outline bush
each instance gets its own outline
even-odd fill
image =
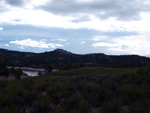
[[[144,75],[145,73],[145,72],[144,68],[138,68],[136,72],[136,74],[140,75]]]
[[[21,68],[20,68],[16,70],[15,77],[16,79],[20,79],[22,74],[23,74],[23,72]]]
[[[102,108],[104,113],[121,113],[121,105],[119,101],[117,100],[111,100],[113,101],[106,102],[104,103]]]

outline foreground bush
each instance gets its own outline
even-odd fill
[[[140,71],[135,69],[107,68],[97,68],[99,67],[94,68],[84,68],[73,70],[61,72],[53,76],[42,76],[31,78],[17,80],[13,80],[9,81],[0,80],[0,113],[90,113],[94,110],[101,113],[150,113],[150,72],[149,68],[144,68]]]

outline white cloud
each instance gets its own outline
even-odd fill
[[[115,42],[115,44],[106,42],[100,42],[92,44],[93,47],[116,47],[120,46],[120,44],[118,45],[117,46]]]
[[[0,31],[3,30],[3,27],[0,27]]]
[[[18,47],[21,49],[26,49],[22,46]]]
[[[59,41],[65,42],[68,40],[60,38],[59,39],[55,39]]]
[[[59,38],[54,38],[49,40],[54,41],[64,42],[67,42],[67,39]]]
[[[43,5],[46,4],[48,1],[52,1],[50,0],[31,0],[31,4],[35,6]]]
[[[81,14],[84,15],[91,15],[91,14],[96,16],[97,17],[101,19],[107,19],[111,17],[115,18],[119,20],[132,20],[141,18],[139,16],[140,12],[144,12],[142,11],[148,12],[149,10],[149,3],[145,1],[149,1],[147,0],[110,0],[73,0],[70,1],[66,0],[50,0],[50,2],[48,2],[40,7],[38,8],[40,8],[47,11],[51,12],[54,14],[61,15],[65,15],[76,16],[76,17]]]
[[[92,13],[88,15],[88,17],[89,19],[85,21],[79,21],[77,24],[75,21],[75,23],[72,21],[77,19],[77,17],[81,17],[85,16],[81,14],[76,16],[67,15],[63,16],[59,15],[59,16],[43,10],[38,9],[25,9],[21,8],[11,7],[11,10],[7,11],[1,13],[0,18],[0,24],[6,23],[11,24],[18,25],[22,24],[23,25],[45,26],[52,27],[66,28],[67,29],[71,28],[75,29],[84,28],[97,30],[106,31],[126,31],[133,32],[131,31],[142,32],[149,32],[150,26],[149,27],[150,21],[150,13],[146,12],[140,13],[141,20],[123,21],[117,20],[117,19],[113,17],[103,20],[92,14]]]
[[[42,41],[38,41],[30,39],[24,39],[26,40],[22,40],[10,41],[11,45],[12,44],[20,45],[22,48],[27,47],[33,47],[36,48],[34,47],[41,48],[50,48],[63,47],[63,45],[62,44],[48,43],[45,42],[41,40]]]
[[[149,32],[150,26],[149,27],[150,21],[150,4],[148,0],[136,0],[132,1],[126,0],[127,1],[121,0],[105,0],[107,1],[99,0],[75,0],[69,1],[65,0],[59,1],[61,0],[27,0],[29,1],[21,0],[14,0],[12,3],[12,0],[5,0],[7,1],[2,0],[1,2],[0,0],[0,24],[6,23],[9,24],[18,24],[40,26],[56,27],[65,28],[71,28],[75,29],[84,28],[105,31],[126,31]],[[77,22],[73,21],[76,20],[81,20]]]
[[[95,36],[95,37],[91,39],[94,41],[100,41],[108,39],[110,37],[104,36]]]
[[[83,41],[79,44],[83,45],[85,42],[86,41]]]
[[[108,51],[112,52],[110,53],[119,54],[133,54],[146,55],[150,55],[150,43],[149,45],[150,40],[149,36],[150,36],[149,34],[145,35],[146,34],[142,34],[138,36],[131,36],[115,38],[108,41],[110,42],[103,42],[93,43],[92,46],[95,47],[106,47]]]
[[[5,44],[4,46],[9,47],[9,44]]]

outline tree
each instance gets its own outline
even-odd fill
[[[54,67],[50,64],[48,64],[46,68],[46,69],[48,72],[52,72],[53,68]]]
[[[11,69],[11,73],[14,74],[15,74],[15,70],[13,66]]]
[[[0,61],[0,77],[1,75],[5,76],[9,76],[9,70],[7,68],[7,62],[3,61]]]
[[[20,68],[16,70],[15,77],[16,79],[20,79],[20,78],[23,73],[22,69]]]
[[[38,73],[38,76],[41,76],[42,75],[40,70]]]
[[[7,68],[7,62],[1,61],[0,62],[0,69],[2,70],[6,70]]]

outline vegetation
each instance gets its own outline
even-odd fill
[[[42,76],[41,71],[39,71],[38,74],[38,76]]]
[[[54,51],[37,54],[33,53],[17,52],[0,49],[0,113],[150,113],[150,67],[144,67],[150,65],[150,59],[148,58],[135,55],[114,56],[110,56],[103,54],[97,54],[79,55],[68,52],[64,50],[58,49]],[[46,68],[46,74],[50,74],[44,77],[40,71],[37,77],[26,77],[21,80],[22,70],[20,69],[15,70],[13,66],[11,69],[7,69],[7,65],[16,66],[42,67]],[[60,71],[56,73],[52,73],[53,68]],[[11,75],[17,79],[9,79]]]
[[[23,74],[23,72],[21,68],[18,68],[15,72],[15,77],[16,79],[20,79],[22,74]]]
[[[9,73],[9,70],[7,68],[7,62],[3,61],[0,61],[0,76],[4,76],[8,77]]]
[[[17,79],[9,81],[5,80],[0,80],[0,113],[93,113],[150,113],[150,68],[147,67],[143,68],[113,68],[91,67],[82,68],[63,71],[51,76],[40,76],[36,77],[17,80]]]
[[[117,68],[124,67],[134,67],[149,66],[150,64],[150,58],[140,56],[136,55],[128,55],[114,56],[102,54],[101,53],[97,54],[88,54],[84,55],[74,54],[67,51],[61,49],[57,49],[53,51],[49,52],[39,53],[20,52],[16,51],[12,51],[1,49],[0,50],[0,60],[2,60],[8,62],[8,65],[11,66],[20,66],[44,68],[47,68],[51,71],[51,67],[47,67],[50,65],[55,68],[59,68],[62,70],[70,69],[74,69],[80,67],[92,66],[111,67]]]

